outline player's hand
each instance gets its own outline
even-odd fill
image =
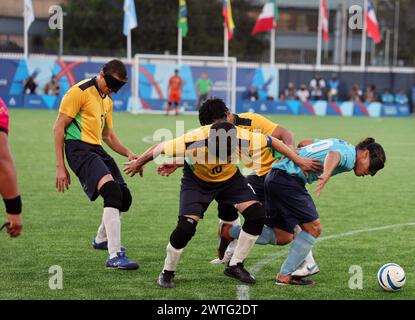
[[[7,232],[12,238],[14,237],[18,237],[21,233],[23,226],[22,218],[20,214],[16,215],[7,214],[9,224],[7,227]]]
[[[141,163],[140,158],[137,158],[137,159],[129,161],[125,163],[124,164],[124,170],[123,168],[124,173],[132,177],[137,173],[139,173],[140,176],[143,177],[143,173],[144,167]]]
[[[318,177],[319,180],[316,186],[316,190],[317,196],[319,198],[327,182],[329,181],[330,177],[329,175],[323,174]]]
[[[297,163],[298,165],[301,169],[306,177],[308,177],[308,173],[306,173],[310,171],[313,172],[321,172],[323,169],[323,167],[320,161],[316,159],[302,158],[301,159],[299,163]]]
[[[68,171],[65,166],[61,167],[57,167],[56,172],[56,181],[55,185],[59,192],[60,192],[64,193],[65,189],[68,190],[71,183],[71,180],[70,175]]]
[[[135,154],[130,152],[127,156],[128,160],[130,161],[135,160],[139,158],[139,156]]]
[[[180,167],[178,164],[174,163],[164,163],[157,168],[157,173],[162,176],[168,176],[173,173],[176,169]]]

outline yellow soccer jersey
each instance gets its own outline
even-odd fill
[[[113,128],[112,119],[113,103],[111,98],[107,95],[102,97],[97,87],[96,78],[82,81],[70,88],[63,98],[59,111],[60,112],[74,119],[67,127],[65,131],[65,140],[80,140],[87,143],[97,145],[102,145],[102,132],[104,128]]]
[[[170,157],[186,157],[186,161],[192,169],[194,174],[200,179],[209,182],[222,182],[228,180],[236,173],[237,169],[236,163],[223,163],[218,159],[212,158],[207,149],[210,125],[200,128],[175,139],[165,142],[163,146],[163,153]],[[264,135],[236,127],[237,131],[237,137],[239,146],[238,155],[240,160],[244,163],[251,163],[251,167],[260,162],[262,150],[267,148],[271,140]]]
[[[258,114],[252,113],[243,113],[238,115],[234,115],[235,118],[234,123],[237,126],[248,130],[252,132],[259,132],[265,135],[272,136],[273,133],[278,126],[279,125]],[[271,148],[267,149],[262,149],[261,160],[260,166],[258,163],[246,164],[244,165],[254,171],[258,176],[262,176],[268,173],[272,169],[272,165],[276,160],[275,156],[274,158],[275,151]]]

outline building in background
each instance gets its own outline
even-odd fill
[[[279,10],[279,18],[277,23],[276,42],[276,62],[288,63],[311,64],[316,63],[317,34],[318,26],[319,0],[278,0]],[[348,11],[350,6],[355,5],[363,6],[363,0],[329,0],[326,1],[329,12],[329,34],[330,40],[328,45],[323,43],[323,49],[322,60],[323,64],[356,64],[360,63],[361,43],[362,35],[360,30],[352,30],[348,28],[348,22],[349,18]],[[264,3],[264,0],[254,0],[257,11],[250,13],[254,18],[258,15]],[[372,40],[368,38],[367,54],[370,54],[372,50]],[[264,54],[265,62],[267,54]]]
[[[23,36],[23,22],[24,0],[0,0],[0,52],[23,52],[23,45],[24,41]],[[67,0],[32,0],[35,19],[29,30],[29,44],[30,52],[35,53],[56,53],[54,52],[45,52],[45,44],[52,32],[48,27],[49,12],[48,11],[50,6],[63,3]]]
[[[276,63],[307,64],[316,65],[317,39],[319,0],[278,0],[279,14],[276,35]],[[323,43],[322,58],[322,64],[349,65],[359,65],[361,56],[361,31],[348,29],[349,13],[349,7],[353,5],[363,6],[364,0],[326,0],[329,13],[329,34],[330,40],[328,44]],[[394,12],[397,0],[372,0],[385,41],[376,46],[371,38],[367,38],[366,57],[367,65],[376,65],[380,66],[393,64],[401,66],[414,64],[411,62],[397,61],[398,47],[392,48],[399,33],[394,31]],[[24,0],[0,0],[0,52],[23,52],[23,6]],[[29,29],[29,53],[57,54],[57,32],[48,29],[49,6],[56,4],[68,3],[72,0],[32,0],[36,19]],[[98,46],[91,48],[70,48],[68,54],[93,55],[120,55],[123,47],[115,46],[110,50]],[[239,61],[245,61],[261,63],[268,62],[270,57],[269,49],[261,50],[257,52],[248,54],[244,53],[237,55]],[[256,21],[263,7],[266,0],[250,0],[251,9],[245,13],[252,18],[252,22]],[[187,52],[187,54],[206,55],[212,54],[204,52]],[[269,37],[270,33],[266,32],[255,36],[264,38]],[[147,51],[149,53],[156,53],[169,52],[158,47],[159,52]],[[138,45],[135,52],[146,52],[143,48]],[[222,36],[216,41],[223,42]],[[235,17],[236,26],[239,22]],[[253,37],[246,33],[247,38]],[[232,54],[232,44],[230,48]]]

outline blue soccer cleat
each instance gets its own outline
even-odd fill
[[[99,250],[108,250],[108,241],[105,241],[98,243],[94,239],[92,243],[93,248]],[[120,252],[126,252],[126,248],[122,246],[121,246],[120,250],[122,251]]]
[[[106,265],[107,268],[112,269],[133,270],[135,270],[139,268],[138,264],[130,260],[126,257],[124,252],[118,252],[116,257],[107,260]]]

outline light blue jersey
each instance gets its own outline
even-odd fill
[[[332,176],[344,172],[350,171],[354,169],[356,158],[356,151],[354,146],[340,139],[332,139],[318,140],[316,139],[314,143],[303,148],[299,149],[299,155],[304,158],[318,159],[323,164],[328,153],[332,151],[337,151],[340,155],[340,161],[338,166],[333,172]],[[285,158],[277,162],[272,165],[273,168],[282,170],[293,176],[298,176],[306,183],[312,183],[317,180],[321,173],[311,172],[310,171],[307,179],[299,166],[298,166],[292,161],[287,158]]]

